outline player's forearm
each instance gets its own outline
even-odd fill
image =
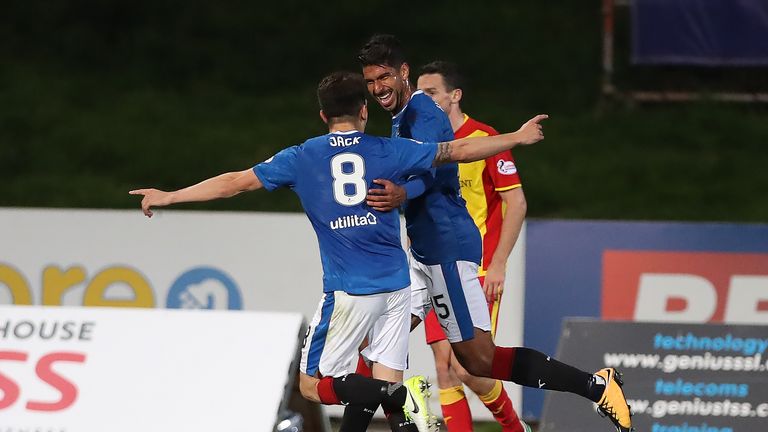
[[[527,204],[521,189],[519,188],[514,190],[503,192],[510,194],[514,194],[514,199],[505,200],[507,207],[505,215],[503,219],[498,243],[490,263],[506,263],[519,237],[527,209]]]
[[[213,177],[191,186],[172,192],[171,193],[171,203],[199,202],[231,197],[241,192],[235,187],[235,182],[240,174],[236,172],[229,172]]]
[[[438,151],[436,158],[436,164],[455,162],[466,163],[484,159],[503,151],[508,150],[523,142],[523,137],[517,132],[481,137],[465,138],[439,144]]]
[[[471,162],[484,159],[498,153],[512,148],[519,144],[527,145],[536,143],[544,138],[541,122],[549,117],[541,113],[528,121],[516,132],[484,137],[465,138],[448,142],[439,143],[433,164],[435,166],[451,162]]]
[[[430,171],[424,174],[410,178],[406,183],[402,185],[406,192],[406,199],[413,199],[423,194],[435,181],[434,173]]]

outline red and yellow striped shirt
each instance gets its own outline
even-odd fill
[[[459,164],[459,178],[462,196],[466,202],[467,208],[482,236],[483,254],[482,262],[479,271],[479,275],[484,276],[492,258],[499,241],[503,217],[506,209],[499,192],[514,189],[522,186],[512,153],[508,150],[483,160],[470,163]],[[465,115],[463,124],[455,133],[455,138],[476,137],[494,135],[499,135],[496,130]]]

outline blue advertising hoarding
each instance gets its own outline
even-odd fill
[[[768,225],[744,224],[533,220],[527,223],[526,252],[524,345],[549,353],[555,353],[563,319],[567,317],[597,317],[609,319],[697,322],[731,322],[768,324]],[[544,396],[542,391],[525,388],[523,415],[532,419],[540,416]]]
[[[768,3],[764,0],[632,0],[632,61],[638,64],[662,64],[724,66],[768,66]]]
[[[633,412],[632,425],[637,431],[658,432],[749,432],[765,430],[768,423],[768,333],[765,326],[713,324],[641,323],[580,319],[565,321],[557,356],[577,366],[599,364],[606,367],[615,367],[623,373],[623,391]],[[547,395],[539,432],[591,432],[612,429],[607,419],[595,415],[592,402],[568,393],[552,392]]]

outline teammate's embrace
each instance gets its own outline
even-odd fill
[[[363,133],[367,121],[366,88],[359,73],[333,73],[320,83],[318,93],[322,119],[328,124],[329,133],[285,149],[266,161],[246,170],[222,174],[186,188],[171,192],[154,189],[137,189],[129,193],[143,196],[141,206],[147,216],[152,217],[152,208],[176,203],[212,200],[262,188],[272,190],[281,186],[290,187],[298,196],[318,238],[323,271],[323,296],[308,331],[301,359],[300,389],[305,398],[326,404],[377,405],[404,410],[423,432],[435,427],[423,396],[427,390],[423,377],[414,377],[400,385],[406,362],[409,327],[410,292],[407,259],[401,246],[398,214],[374,211],[366,203],[366,194],[373,178],[397,180],[428,171],[434,166],[454,161],[478,160],[518,144],[531,144],[543,138],[539,122],[547,116],[537,116],[514,133],[470,140],[423,144],[412,140],[371,137]],[[363,354],[372,362],[376,375],[386,379],[378,380],[353,374],[360,344],[367,335],[370,343]]]

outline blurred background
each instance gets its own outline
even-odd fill
[[[359,70],[355,53],[373,33],[395,33],[407,48],[414,83],[420,66],[435,59],[457,62],[466,78],[462,108],[470,115],[503,131],[513,131],[536,113],[548,113],[545,143],[515,153],[528,203],[527,237],[517,253],[526,275],[518,288],[527,321],[518,323],[522,343],[556,353],[563,318],[573,316],[638,321],[756,325],[763,337],[768,323],[768,174],[768,4],[763,0],[696,1],[598,0],[379,3],[342,0],[329,3],[286,0],[282,2],[126,0],[4,1],[0,15],[0,207],[8,207],[0,240],[0,260],[25,278],[30,296],[21,298],[0,270],[0,294],[9,287],[0,304],[88,304],[79,298],[47,303],[41,269],[48,264],[67,266],[87,262],[86,254],[47,256],[39,252],[56,241],[57,215],[28,217],[23,208],[131,209],[138,220],[138,200],[126,191],[140,187],[176,189],[223,172],[248,168],[283,148],[327,132],[319,118],[315,90],[320,79],[332,70]],[[261,192],[209,203],[180,205],[175,209],[256,212],[301,212],[300,203],[289,190],[268,194]],[[126,225],[85,218],[98,233],[83,234],[93,250],[119,251],[125,242],[98,243]],[[710,285],[688,285],[654,279],[665,294],[654,297],[639,282],[645,273],[697,275]],[[389,136],[390,116],[371,100],[369,132]],[[521,415],[540,423],[544,396],[525,394]],[[192,264],[205,263],[215,251],[185,243]],[[157,276],[131,261],[150,281],[151,288],[171,282],[179,273]],[[159,289],[150,307],[184,308]],[[129,259],[119,255],[85,264],[92,271]],[[258,301],[230,301],[223,308],[259,309]],[[239,285],[245,285],[224,256],[219,266]],[[736,383],[767,383],[764,373]],[[752,276],[747,288],[740,288],[738,275]],[[273,229],[288,220],[277,218],[264,225]],[[312,286],[308,309],[313,310],[317,288]],[[622,293],[632,293],[632,305],[623,304]],[[66,232],[78,222],[68,221],[58,227]],[[634,304],[636,298],[649,301],[645,310]],[[313,250],[306,267],[318,265]],[[711,294],[713,305],[696,303]],[[189,283],[202,284],[208,279],[200,275]],[[217,223],[230,224],[228,217],[223,212]],[[747,415],[765,421],[758,410]],[[287,301],[277,309],[294,310]],[[28,236],[11,241],[13,232]]]
[[[550,113],[546,143],[533,151],[518,152],[531,217],[758,222],[768,220],[768,202],[760,197],[768,182],[762,171],[768,160],[764,146],[768,128],[765,104],[706,102],[707,93],[718,91],[768,92],[765,67],[697,67],[689,65],[631,65],[629,7],[616,9],[614,97],[603,97],[603,18],[601,1],[443,2],[439,5],[417,2],[404,7],[341,0],[332,4],[294,1],[264,3],[244,1],[75,1],[6,1],[0,21],[1,86],[0,91],[0,205],[133,209],[136,203],[124,191],[143,185],[176,188],[227,170],[244,168],[310,136],[323,133],[314,93],[317,83],[328,72],[339,69],[358,70],[354,54],[373,32],[391,32],[403,40],[414,68],[435,59],[453,60],[461,66],[468,82],[463,103],[467,113],[509,132],[537,112]],[[218,209],[298,211],[298,202],[287,192],[268,198],[246,196],[196,207]],[[666,90],[701,91],[705,100],[697,103],[632,103],[620,98],[623,90]],[[371,132],[388,135],[389,120],[384,111],[372,104]]]

